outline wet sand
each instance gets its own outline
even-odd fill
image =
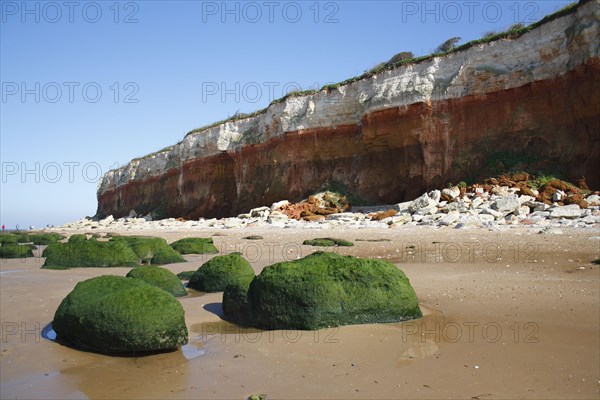
[[[417,228],[334,231],[254,228],[192,232],[153,232],[171,241],[186,236],[214,236],[221,253],[240,250],[258,272],[270,263],[307,255],[316,249],[300,245],[304,239],[331,235],[356,242],[353,248],[335,248],[338,253],[390,259],[408,275],[426,314],[422,319],[400,323],[348,326],[317,331],[262,331],[237,328],[221,319],[221,293],[209,294],[196,293],[182,299],[191,340],[184,350],[143,357],[114,357],[78,351],[42,338],[41,331],[51,320],[60,302],[80,280],[104,274],[126,275],[129,268],[53,270],[40,270],[43,258],[0,261],[0,304],[2,331],[0,358],[0,398],[244,398],[252,394],[265,394],[270,398],[382,398],[456,398],[479,399],[512,398],[599,398],[600,390],[600,268],[589,263],[600,256],[600,231],[563,229],[563,235],[538,234],[523,228],[500,231]],[[188,262],[166,266],[175,273],[195,269],[212,256],[184,256]],[[263,235],[264,240],[252,241],[240,239],[251,234]],[[359,241],[355,239],[389,239],[381,242]]]

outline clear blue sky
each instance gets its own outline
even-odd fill
[[[0,222],[8,228],[62,224],[96,212],[96,187],[102,172],[179,141],[187,131],[229,116],[237,111],[250,112],[263,107],[289,90],[314,88],[355,76],[401,51],[411,51],[417,55],[428,54],[449,37],[461,36],[461,43],[481,37],[484,32],[504,29],[516,22],[531,23],[571,2],[567,1],[297,1],[217,2],[209,1],[78,1],[70,2],[1,1],[0,37],[2,96],[0,106],[0,153],[2,168],[0,199]]]

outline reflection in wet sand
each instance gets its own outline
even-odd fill
[[[162,398],[168,393],[175,396],[189,388],[188,381],[190,377],[189,370],[190,365],[181,350],[169,353],[165,353],[141,357],[134,357],[128,358],[120,357],[98,356],[95,362],[89,364],[82,368],[78,366],[65,369],[61,371],[64,375],[71,378],[88,398]]]

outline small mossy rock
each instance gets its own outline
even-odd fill
[[[165,351],[177,348],[187,342],[188,333],[181,304],[171,295],[163,290],[137,279],[106,275],[79,282],[74,289],[61,303],[56,312],[52,325],[58,340],[79,348],[107,354],[134,354]]]
[[[342,239],[334,238],[317,238],[310,240],[305,240],[302,245],[306,245],[322,247],[330,247],[334,246],[349,247],[354,245],[353,243]]]
[[[36,233],[34,234],[24,235],[21,240],[22,243],[29,243],[31,242],[36,245],[48,245],[52,243],[55,243],[65,238],[63,235],[56,233]]]
[[[294,329],[311,330],[341,325],[371,323],[394,322],[420,317],[421,313],[416,295],[404,273],[391,263],[381,260],[363,259],[331,253],[317,252],[298,260],[278,263],[265,268],[249,285],[246,304],[240,292],[243,288],[240,284],[237,289],[231,287],[224,293],[223,304],[225,316],[235,322],[263,329]]]
[[[105,242],[86,240],[88,241],[69,243],[54,243],[48,246],[41,255],[47,258],[42,268],[49,269],[62,269],[80,267],[133,267],[138,265],[138,257],[125,241]]]
[[[68,243],[82,242],[87,240],[87,236],[83,234],[75,234],[71,236],[70,236],[68,240]]]
[[[187,292],[182,284],[180,279],[172,272],[164,268],[155,266],[140,266],[132,269],[125,277],[139,279],[153,286],[161,288],[176,297],[186,296]]]
[[[203,264],[192,276],[188,284],[188,287],[205,292],[219,292],[224,291],[227,286],[236,282],[241,279],[251,279],[255,276],[254,271],[249,263],[238,253],[233,253],[227,255],[217,256]]]
[[[242,238],[244,239],[249,240],[260,240],[264,239],[263,236],[257,235],[252,235],[248,236]]]
[[[19,239],[20,239],[22,235],[8,234],[4,233],[0,235],[0,244],[6,244],[13,243],[11,244],[19,243]]]
[[[110,239],[110,242],[115,242],[122,241],[128,244],[137,255],[139,259],[140,263],[145,263],[157,265],[161,265],[173,263],[185,262],[185,259],[169,245],[165,239],[158,237],[128,236],[118,236]]]
[[[175,250],[181,254],[213,254],[218,253],[218,250],[214,244],[212,238],[184,238],[171,243],[171,247]]]
[[[5,243],[0,246],[0,258],[22,258],[33,257],[32,250],[36,249],[34,245],[23,244],[13,243]]]
[[[196,271],[185,271],[178,273],[176,276],[181,280],[185,281],[189,281],[190,280],[192,276]]]

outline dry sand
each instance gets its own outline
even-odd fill
[[[390,259],[409,276],[427,316],[403,323],[350,326],[318,331],[261,331],[240,329],[221,320],[221,294],[194,294],[182,299],[191,340],[184,350],[144,357],[112,357],[78,351],[42,338],[41,330],[50,322],[60,302],[80,280],[104,274],[126,275],[128,268],[99,269],[40,270],[43,258],[0,261],[2,340],[0,346],[0,398],[244,398],[252,394],[265,394],[270,398],[436,398],[493,399],[497,398],[594,399],[600,398],[600,268],[589,263],[600,256],[600,231],[563,229],[563,235],[536,234],[522,227],[499,232],[414,227],[400,229],[313,231],[309,230],[256,228],[154,233],[170,240],[188,236],[226,235],[213,237],[222,252],[242,251],[258,272],[271,263],[309,254],[314,248],[299,245],[304,239],[332,235],[350,240],[386,238],[387,242],[356,241],[355,247],[334,249],[343,254]],[[173,272],[197,269],[208,257],[186,255],[187,262],[168,266]],[[251,241],[240,239],[251,234],[263,235],[263,240]]]

